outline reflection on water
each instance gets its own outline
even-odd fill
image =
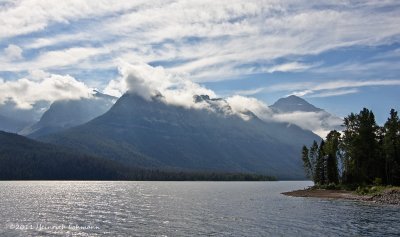
[[[206,236],[300,236],[338,236],[381,236],[400,235],[400,207],[382,206],[375,204],[346,201],[287,197],[279,193],[309,186],[311,182],[128,182],[40,181],[27,181],[13,182],[0,182],[0,236],[35,236],[40,235],[81,236],[189,236],[193,235]]]

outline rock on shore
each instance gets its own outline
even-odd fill
[[[400,190],[398,189],[386,189],[388,190],[384,190],[382,193],[378,194],[375,195],[370,198],[370,200],[377,203],[388,204],[396,205],[400,205]]]
[[[304,197],[327,198],[353,200],[360,201],[373,202],[383,204],[400,205],[400,189],[394,188],[389,189],[385,190],[381,193],[373,195],[359,195],[355,193],[350,191],[340,190],[331,190],[321,189],[309,188],[307,189],[281,193],[288,196],[299,197]]]

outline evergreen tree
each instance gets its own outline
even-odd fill
[[[400,185],[400,121],[397,112],[393,108],[390,112],[390,116],[384,126],[383,151],[385,158],[385,178],[387,183],[391,184]]]
[[[381,178],[384,176],[381,172],[381,168],[384,163],[379,154],[379,149],[377,135],[378,131],[378,127],[375,121],[375,117],[373,113],[367,109],[365,107],[360,113],[358,117],[359,121],[359,134],[356,145],[357,146],[359,163],[360,165],[358,169],[360,171],[359,175],[360,181],[370,183],[376,178]]]
[[[317,184],[318,184],[322,185],[326,183],[325,171],[326,169],[326,163],[325,154],[323,150],[324,148],[324,141],[322,140],[318,149],[316,162],[314,174],[315,174],[314,178],[314,182]]]
[[[356,137],[356,130],[358,126],[357,123],[356,115],[352,112],[351,114],[344,118],[344,126],[345,128],[343,132],[343,137],[342,141],[340,145],[342,152],[343,150],[343,155],[342,159],[343,163],[343,173],[342,178],[344,183],[352,183],[354,179],[353,175],[355,172],[354,170],[356,166],[356,162],[352,158],[356,152],[353,145]]]
[[[365,108],[357,114],[352,113],[348,116],[344,118],[344,130],[341,134],[334,130],[329,133],[319,146],[315,140],[313,144],[308,150],[304,145],[302,156],[305,168],[308,174],[313,173],[313,180],[318,185],[337,183],[340,181],[345,184],[370,184],[382,181],[387,184],[400,185],[400,120],[397,113],[393,108],[390,112],[390,116],[384,126],[380,127],[376,124],[374,114],[369,110]],[[340,166],[337,164],[340,160]]]
[[[326,155],[327,158],[326,163],[326,182],[329,183],[338,183],[339,181],[338,166],[338,161],[337,163],[338,158],[340,155],[339,149],[340,139],[340,133],[335,130],[333,130],[327,135],[326,140],[324,147],[324,151]]]
[[[313,169],[311,165],[311,163],[309,157],[309,149],[304,145],[302,149],[302,158],[303,164],[307,178],[313,179]]]
[[[380,166],[382,163],[379,158],[377,134],[378,128],[376,124],[374,114],[365,108],[358,114],[350,114],[344,121],[345,128],[342,146],[344,150],[345,158],[345,176],[346,174],[345,180],[349,183],[364,183],[362,182],[371,183],[376,178],[382,176]]]
[[[313,179],[315,175],[315,167],[317,159],[318,153],[318,149],[319,149],[317,141],[314,140],[314,141],[310,148],[309,149],[309,159],[310,165],[312,169]]]

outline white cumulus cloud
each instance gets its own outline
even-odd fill
[[[19,109],[31,109],[34,104],[41,101],[46,101],[51,103],[57,100],[66,100],[73,99],[88,98],[92,96],[92,89],[88,87],[82,82],[77,81],[76,79],[68,75],[49,74],[45,77],[40,79],[36,78],[34,80],[29,78],[23,78],[13,81],[0,81],[0,106],[8,101],[12,101]]]
[[[162,94],[166,103],[186,107],[192,107],[196,106],[193,99],[193,95],[209,95],[211,98],[216,96],[214,92],[196,83],[190,81],[179,76],[168,72],[161,66],[153,67],[147,64],[143,63],[130,64],[125,62],[120,62],[119,72],[121,76],[119,79],[110,81],[110,82],[105,89],[104,92],[114,95],[120,95],[128,91],[133,94],[139,95],[145,99],[150,100],[155,96],[160,93]]]

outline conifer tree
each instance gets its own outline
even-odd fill
[[[324,145],[324,141],[322,140],[318,149],[316,162],[314,174],[315,174],[314,178],[314,182],[317,184],[318,184],[322,185],[326,183],[325,171],[326,169],[326,163],[325,154],[323,150]]]
[[[390,112],[390,116],[384,126],[383,151],[385,158],[385,177],[387,182],[391,184],[400,185],[400,121],[397,112],[393,108]]]
[[[324,151],[326,155],[327,158],[326,163],[326,179],[327,183],[335,183],[335,184],[339,182],[338,167],[338,161],[337,163],[340,154],[339,150],[340,138],[341,134],[335,130],[333,130],[327,135],[326,140],[324,147]]]

